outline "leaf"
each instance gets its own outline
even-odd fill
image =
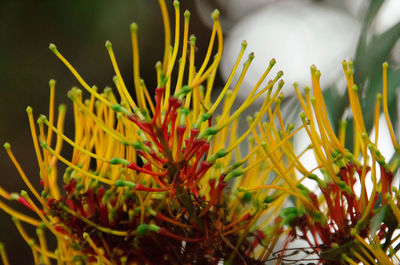
[[[370,0],[369,5],[364,16],[364,18],[361,31],[360,36],[357,47],[355,59],[356,62],[365,55],[365,52],[367,44],[367,38],[370,26],[375,17],[382,5],[384,1],[385,0]]]
[[[384,206],[379,208],[375,210],[374,211],[374,216],[371,218],[369,226],[370,235],[374,236],[375,234],[380,228],[385,218],[387,209],[389,207],[386,205]]]
[[[385,241],[381,248],[385,251],[391,246],[392,242],[392,238],[393,234],[396,229],[398,225],[397,219],[395,216],[391,207],[388,207],[388,209],[385,214],[384,221],[385,225],[388,227],[388,231],[386,233]]]
[[[356,69],[357,81],[359,84],[363,84],[368,76],[373,75],[376,71],[377,67],[381,68],[381,64],[389,59],[390,54],[395,44],[400,37],[400,22],[385,32],[379,35],[375,36],[367,45],[366,49],[359,54],[356,58]]]
[[[376,102],[376,96],[378,93],[382,93],[382,81],[383,83],[382,74],[382,69],[373,74],[371,79],[369,80],[369,84],[366,86],[365,93],[362,98],[361,101],[364,120],[366,126],[366,130],[369,132],[373,128],[374,118],[374,114]],[[391,121],[393,122],[397,121],[396,117],[392,115],[397,114],[396,106],[397,104],[396,97],[398,89],[400,85],[400,69],[394,70],[388,68],[388,109],[393,111],[388,112],[391,114]],[[382,112],[382,106],[381,109]]]
[[[321,260],[332,261],[338,261],[342,255],[342,254],[346,253],[347,255],[352,249],[355,250],[359,250],[359,245],[354,241],[350,241],[338,247],[334,247],[326,250],[321,251],[321,252],[320,256]]]
[[[323,91],[323,96],[325,103],[328,115],[328,117],[335,131],[335,133],[338,133],[338,129],[340,125],[341,114],[343,113],[342,111],[338,111],[338,107],[339,109],[343,108],[348,105],[348,101],[344,107],[342,103],[344,101],[345,101],[342,95],[338,92],[338,88],[336,86],[332,86]]]
[[[368,25],[370,25],[384,2],[384,0],[370,0],[370,3],[367,9],[364,19],[364,23]]]
[[[396,218],[393,212],[392,208],[388,207],[388,211],[387,209],[384,219],[384,222],[390,231],[391,230],[395,230],[397,227],[398,223]]]

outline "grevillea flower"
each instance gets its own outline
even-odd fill
[[[279,198],[267,208],[264,201],[268,194],[259,192],[255,196],[249,192],[243,193],[238,191],[239,186],[281,181],[270,173],[277,164],[278,174],[291,174],[293,167],[286,169],[280,148],[291,148],[288,140],[293,136],[293,126],[284,127],[279,108],[281,98],[280,91],[283,85],[281,71],[263,88],[259,88],[276,61],[272,60],[248,97],[237,110],[231,109],[245,74],[254,56],[250,53],[236,84],[231,84],[247,46],[243,42],[231,75],[215,101],[211,101],[214,80],[223,51],[223,40],[218,10],[212,14],[214,24],[206,56],[198,69],[194,64],[196,45],[194,36],[189,37],[189,11],[184,12],[183,37],[181,31],[181,17],[178,0],[174,2],[175,14],[175,37],[172,47],[170,24],[166,4],[159,0],[165,27],[165,51],[163,61],[156,64],[158,85],[153,99],[140,76],[137,25],[131,23],[135,96],[125,87],[110,41],[105,42],[115,73],[115,89],[107,88],[101,93],[95,86],[89,86],[52,43],[49,48],[67,67],[91,96],[84,100],[82,90],[74,86],[67,94],[73,103],[75,134],[72,139],[63,133],[66,105],[59,106],[57,122],[54,113],[55,80],[50,81],[50,109],[48,117],[40,114],[35,127],[32,108],[28,106],[27,111],[43,189],[41,193],[30,183],[40,178],[28,178],[14,156],[8,142],[4,147],[29,189],[18,194],[0,189],[2,197],[8,200],[16,200],[38,215],[36,219],[17,212],[1,202],[0,207],[11,215],[21,235],[31,247],[35,264],[51,264],[52,259],[61,264],[165,264],[216,264],[221,260],[237,264],[257,264],[267,260],[277,241],[280,228],[271,224],[272,211],[278,212],[283,204],[285,196],[275,195]],[[241,135],[237,135],[238,119],[243,111],[258,98],[265,98],[260,111],[249,119],[249,128]],[[57,238],[57,250],[49,250],[46,241],[45,228]],[[23,222],[37,227],[37,240],[25,230]],[[73,147],[72,158],[62,156],[62,147],[67,144]],[[243,156],[238,147],[245,140],[249,140],[249,151]],[[297,190],[295,182],[288,177],[288,185]],[[59,169],[62,163],[68,167],[62,175]],[[174,70],[178,73],[175,81],[171,76]],[[61,175],[64,184],[62,188],[58,185]],[[181,56],[179,65],[176,60],[180,50]],[[216,56],[211,57],[213,50],[217,50]]]
[[[392,186],[393,177],[398,168],[397,156],[400,152],[389,117],[387,105],[387,63],[383,63],[383,95],[377,95],[375,110],[375,139],[370,139],[365,128],[356,86],[354,84],[352,62],[344,62],[343,66],[347,80],[349,98],[354,121],[354,152],[345,149],[345,123],[341,126],[338,138],[330,125],[319,84],[320,73],[313,65],[311,69],[313,89],[313,96],[310,95],[310,90],[306,87],[304,99],[295,84],[295,89],[304,111],[301,115],[305,128],[312,143],[313,150],[318,163],[318,167],[309,172],[300,164],[295,165],[303,176],[316,181],[320,190],[320,196],[299,183],[300,192],[313,203],[314,209],[301,204],[296,207],[287,208],[280,214],[284,217],[282,224],[290,229],[283,250],[277,253],[283,261],[290,261],[291,255],[300,251],[304,254],[315,254],[308,260],[318,260],[320,264],[396,264],[400,261],[396,253],[400,247],[398,240],[399,232],[395,230],[400,222],[398,201],[399,197],[398,189]],[[381,103],[394,148],[397,153],[392,161],[387,162],[377,149],[378,141],[379,119]],[[306,241],[309,247],[301,248],[287,248],[289,242],[297,238]],[[314,174],[314,170],[320,170],[322,178]],[[372,189],[368,191],[368,183],[372,183]]]
[[[284,122],[280,109],[282,98],[282,71],[273,77],[265,87],[260,86],[276,62],[272,59],[248,96],[236,110],[232,108],[245,75],[254,57],[251,52],[245,61],[237,82],[232,82],[246,49],[246,42],[242,43],[238,57],[225,85],[212,102],[213,83],[223,51],[223,40],[218,10],[211,15],[214,23],[206,55],[199,68],[195,68],[196,37],[189,35],[189,12],[185,11],[182,32],[179,2],[175,1],[175,32],[172,47],[170,23],[165,0],[159,0],[165,28],[165,48],[163,61],[156,64],[157,87],[153,98],[140,76],[137,25],[131,24],[133,56],[134,94],[125,86],[110,41],[105,43],[115,72],[114,88],[105,88],[102,93],[94,86],[89,86],[52,43],[49,48],[67,67],[90,95],[86,100],[82,89],[75,87],[67,94],[73,104],[75,134],[71,138],[64,133],[65,104],[59,107],[57,121],[54,109],[55,81],[50,80],[50,104],[48,117],[40,115],[35,126],[32,107],[28,107],[27,112],[40,173],[38,177],[29,178],[13,154],[9,142],[3,145],[29,190],[11,194],[0,187],[0,196],[9,201],[16,201],[37,215],[33,217],[16,211],[0,200],[0,208],[11,215],[21,235],[31,248],[35,264],[89,264],[219,264],[264,264],[270,261],[283,264],[291,262],[297,249],[290,248],[289,243],[298,237],[310,245],[300,250],[307,254],[315,254],[319,264],[394,264],[399,246],[392,247],[398,238],[395,230],[400,222],[399,193],[392,186],[393,175],[399,163],[387,163],[377,149],[377,138],[370,140],[365,129],[356,87],[353,82],[351,63],[344,63],[355,125],[353,153],[345,148],[344,127],[336,136],[329,122],[319,82],[320,72],[312,66],[313,97],[309,89],[305,89],[305,97],[294,87],[304,111],[301,115],[303,124],[298,128]],[[300,130],[306,130],[312,143],[311,147],[319,164],[314,170],[307,170],[295,152],[290,140]],[[387,111],[386,63],[383,74],[383,95],[377,98],[376,122],[379,116],[381,99],[394,147],[399,151]],[[248,127],[239,135],[240,116],[258,97],[264,101],[259,111],[248,117]],[[306,188],[301,182],[306,178],[313,179],[318,183],[322,196]],[[51,234],[57,239],[55,251],[48,247],[46,234]],[[63,144],[73,146],[72,158],[66,158],[62,153]],[[0,253],[4,264],[9,264],[4,248],[0,243]],[[33,236],[25,228],[26,224],[34,226],[38,235]],[[31,183],[41,181],[43,192],[37,191]],[[366,189],[367,178],[372,179],[373,187],[371,192]],[[282,246],[277,242],[286,238]],[[359,194],[355,183],[360,183]],[[65,173],[59,170],[66,166]]]

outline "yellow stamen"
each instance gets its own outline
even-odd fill
[[[212,16],[214,20],[214,25],[216,25],[217,30],[218,44],[218,48],[217,55],[214,61],[210,67],[203,73],[202,72],[200,68],[199,73],[200,74],[197,74],[192,84],[190,81],[190,87],[194,87],[200,84],[213,72],[215,68],[217,68],[222,57],[223,45],[223,36],[221,27],[219,19],[219,11],[215,10],[212,15]],[[202,68],[206,66],[206,62],[208,63],[209,57],[208,59],[206,55],[206,58],[203,63]],[[213,42],[214,42],[213,38],[211,41],[210,39],[210,46],[212,41]]]
[[[380,106],[382,98],[382,95],[378,93],[376,101],[374,117],[375,135],[375,139],[374,143],[377,147],[378,144],[379,128]]]
[[[18,212],[13,209],[5,204],[1,201],[0,202],[0,207],[3,211],[12,216],[22,221],[37,227],[41,225],[41,222],[38,220],[24,214]]]
[[[155,110],[155,108],[149,93],[147,88],[145,84],[143,79],[141,79],[140,82],[141,88],[144,92],[144,94],[149,105],[152,113],[154,114]]]
[[[370,264],[365,258],[356,251],[353,249],[351,249],[351,254],[353,255],[364,264],[366,265]]]
[[[309,201],[302,195],[299,193],[294,192],[292,189],[288,189],[280,186],[272,185],[260,185],[260,186],[248,188],[246,187],[243,189],[247,191],[252,191],[262,189],[274,189],[283,191],[297,198],[303,202],[305,206],[309,208],[315,210],[313,211],[317,210],[313,204]]]
[[[396,152],[400,153],[400,151],[398,147],[398,145],[394,132],[390,119],[388,110],[387,95],[387,73],[388,65],[385,61],[382,66],[383,72],[383,109],[386,121],[390,134],[393,145]]]
[[[38,163],[39,169],[42,170],[43,159],[40,151],[36,129],[34,123],[32,111],[32,108],[27,106],[26,111],[28,115],[28,116],[30,127],[32,138],[34,145],[35,150]]]
[[[6,151],[12,162],[16,168],[24,182],[30,190],[42,205],[46,205],[45,204],[38,192],[36,190],[31,183],[24,172],[22,168],[14,156],[11,150],[11,146],[10,144],[6,142],[4,145],[4,147]]]
[[[67,67],[76,78],[83,87],[92,94],[99,100],[111,108],[112,104],[109,102],[103,97],[94,90],[96,89],[91,88],[83,79],[78,73],[75,69],[59,52],[54,44],[50,44],[49,48]]]
[[[345,146],[345,141],[346,131],[347,123],[346,121],[342,121],[340,122],[339,133],[339,140],[341,145],[344,146]]]
[[[83,237],[89,244],[96,253],[97,254],[99,259],[98,262],[101,261],[108,265],[112,265],[113,263],[108,260],[104,255],[103,251],[97,247],[95,243],[93,242],[88,233],[83,233]]]
[[[119,93],[121,96],[122,100],[127,100],[131,108],[136,108],[137,106],[135,102],[133,100],[128,91],[124,82],[121,74],[113,51],[111,42],[107,41],[105,45],[109,54],[114,70],[118,79],[118,84],[120,85],[120,89]],[[137,94],[139,98],[139,96],[141,94]]]
[[[236,72],[242,57],[247,46],[247,43],[243,41],[240,52],[237,58],[233,68],[227,81],[224,87],[219,95],[217,99],[207,113],[211,115],[212,114],[213,114],[216,109],[219,105],[222,100],[225,96],[225,95],[228,90],[231,83]]]
[[[164,53],[164,57],[162,67],[162,73],[165,74],[167,70],[168,65],[169,49],[171,40],[170,22],[168,12],[166,5],[165,0],[159,0],[159,4],[161,9],[163,21],[165,37]]]
[[[239,89],[242,83],[246,73],[251,63],[254,58],[254,54],[252,52],[249,56],[248,60],[244,63],[244,66],[238,81],[232,93],[224,106],[224,111],[221,117],[221,120],[227,119],[226,118],[230,111],[236,97],[239,91]]]
[[[85,222],[89,225],[103,232],[111,234],[117,236],[127,236],[129,232],[125,231],[115,230],[105,227],[100,226],[86,218],[76,213],[67,207],[65,206],[64,206],[61,208],[70,214],[80,219]]]
[[[0,186],[0,196],[1,196],[8,200],[10,199],[10,194]]]
[[[133,55],[133,75],[134,79],[135,91],[139,107],[143,109],[147,108],[146,107],[146,102],[144,96],[143,90],[141,85],[140,74],[140,67],[139,60],[140,62],[139,51],[137,33],[138,28],[136,23],[132,23],[130,26],[131,36]]]
[[[345,254],[342,254],[342,259],[346,261],[348,263],[352,265],[358,265],[358,262],[356,262]]]
[[[26,242],[27,243],[36,251],[40,253],[44,256],[49,257],[53,259],[55,259],[57,258],[55,254],[48,251],[44,251],[35,244],[33,239],[31,239],[25,230],[20,223],[18,219],[14,218],[13,217],[13,221],[18,230],[20,234]]]
[[[173,68],[174,67],[176,58],[178,53],[180,36],[180,14],[179,1],[175,0],[174,2],[175,16],[175,37],[173,49],[172,54],[168,62],[168,66],[165,74],[165,78],[168,78],[169,83],[171,80],[171,75]],[[167,87],[166,85],[164,106],[165,110],[168,106],[168,100],[170,96],[170,85],[168,85]]]
[[[42,227],[38,227],[36,230],[37,235],[39,239],[40,247],[42,251],[42,253],[44,253],[48,252],[47,247],[47,243],[45,237],[44,232]],[[50,265],[51,263],[49,259],[45,254],[44,257],[44,262],[46,265]]]
[[[185,18],[184,23],[184,28],[183,41],[182,56],[180,61],[178,77],[176,84],[175,93],[179,91],[180,90],[182,85],[184,72],[186,63],[187,51],[188,40],[189,24],[190,12],[186,10],[184,14]]]
[[[72,140],[69,138],[61,131],[56,128],[51,124],[49,122],[43,115],[44,123],[53,131],[57,134],[57,136],[64,140],[76,149],[92,157],[97,160],[105,162],[110,163],[110,159],[107,159],[89,151],[85,148],[82,147],[78,145]],[[54,151],[58,154],[61,152]],[[54,164],[54,162],[51,163]],[[58,157],[53,157],[56,158]]]
[[[114,183],[114,181],[95,175],[87,171],[80,168],[74,164],[73,164],[59,154],[58,154],[51,148],[44,143],[42,143],[43,148],[44,148],[50,152],[50,153],[56,157],[62,162],[68,166],[81,173],[86,176],[99,181],[106,184],[113,185]]]
[[[8,265],[10,264],[5,250],[3,243],[0,242],[0,254],[2,261],[4,265]]]
[[[54,119],[54,106],[55,88],[55,79],[54,81],[53,79],[49,81],[50,91],[49,111],[49,120],[51,124],[53,123]],[[47,138],[46,140],[49,145],[51,145],[52,137],[52,133],[50,129],[49,129],[47,134]]]
[[[201,66],[194,79],[193,78],[193,82],[189,83],[190,87],[194,87],[200,84],[202,82],[198,82],[196,83],[205,70],[210,59],[212,50],[214,45],[216,32],[218,27],[219,21],[218,17],[216,18],[213,17],[214,21],[214,23],[210,39],[208,48],[206,54],[206,55]]]

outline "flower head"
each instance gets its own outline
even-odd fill
[[[50,81],[50,105],[48,117],[40,115],[35,126],[32,107],[28,107],[27,112],[41,178],[28,178],[12,152],[9,142],[3,145],[29,190],[11,194],[0,187],[0,195],[7,200],[15,200],[37,215],[32,217],[16,211],[0,201],[0,208],[11,215],[21,235],[31,248],[35,264],[50,264],[54,260],[61,264],[217,264],[222,260],[228,264],[262,264],[274,260],[277,264],[294,261],[289,243],[297,238],[305,240],[309,247],[302,250],[307,254],[316,254],[319,264],[336,264],[364,262],[390,264],[394,262],[397,248],[389,248],[398,238],[393,234],[400,220],[397,190],[392,188],[393,175],[399,164],[388,164],[376,148],[377,142],[369,139],[363,120],[356,87],[353,80],[351,62],[343,64],[348,84],[348,91],[354,122],[354,151],[346,149],[344,128],[336,135],[330,123],[319,83],[320,72],[312,65],[311,70],[313,90],[306,88],[304,97],[295,84],[295,89],[304,112],[300,116],[303,123],[297,128],[292,124],[285,124],[280,108],[284,96],[281,92],[284,82],[280,79],[283,72],[278,72],[265,87],[260,87],[275,63],[274,58],[237,110],[232,107],[254,56],[251,52],[244,63],[237,82],[232,82],[247,47],[244,41],[229,78],[215,100],[211,100],[214,80],[223,51],[223,40],[218,10],[212,13],[214,23],[207,52],[199,68],[195,68],[196,38],[189,35],[189,11],[184,12],[183,34],[181,34],[181,15],[178,1],[174,1],[175,17],[174,41],[171,47],[171,29],[165,0],[159,0],[165,28],[165,48],[163,60],[156,65],[157,88],[153,97],[140,77],[137,33],[138,27],[134,22],[130,27],[132,37],[134,94],[127,88],[118,67],[111,42],[105,44],[115,72],[114,88],[106,88],[101,92],[96,86],[89,86],[53,43],[49,48],[63,62],[89,94],[87,100],[80,88],[74,87],[67,94],[73,105],[75,134],[71,138],[64,133],[65,105],[59,105],[57,121],[54,109],[55,81]],[[303,155],[295,153],[291,140],[299,130],[306,130],[318,164],[317,168],[309,171],[298,159]],[[396,152],[400,152],[390,122],[387,109],[386,63],[383,69],[383,96],[378,96],[376,112],[378,118],[381,101]],[[248,127],[240,135],[238,128],[244,126],[240,115],[259,98],[263,102],[259,110],[247,118]],[[306,178],[316,181],[321,192],[320,196],[303,185]],[[46,229],[57,239],[57,249],[53,251],[47,246]],[[62,151],[64,144],[73,147],[72,158],[66,158]],[[36,237],[26,231],[23,222],[36,227]],[[32,186],[32,181],[40,181],[44,190],[40,192]],[[1,244],[0,253],[4,263],[9,263]],[[373,187],[370,193],[366,187],[367,179],[372,179]],[[281,238],[286,239],[278,252],[276,247]]]
[[[35,189],[12,153],[10,144],[6,143],[5,148],[36,201],[25,190],[19,195],[1,190],[4,198],[17,200],[36,213],[39,219],[29,217],[1,205],[3,209],[11,214],[21,234],[30,245],[37,265],[43,260],[47,264],[52,258],[62,263],[72,261],[84,263],[127,264],[136,263],[161,264],[188,263],[217,264],[221,258],[234,262],[257,263],[268,257],[276,242],[268,240],[276,237],[275,233],[265,234],[271,218],[261,218],[269,210],[264,205],[265,195],[239,192],[237,187],[249,184],[262,184],[269,179],[272,163],[278,163],[282,171],[286,165],[276,159],[271,163],[264,160],[273,153],[280,154],[279,146],[289,144],[293,128],[284,126],[278,130],[282,123],[279,107],[282,96],[279,92],[283,85],[280,71],[261,92],[256,92],[276,61],[271,60],[269,66],[248,97],[237,110],[231,110],[244,76],[255,56],[251,53],[245,62],[238,82],[230,89],[232,81],[242,59],[246,46],[243,42],[231,75],[215,102],[211,101],[213,83],[222,54],[223,40],[218,10],[211,15],[214,23],[206,56],[198,69],[194,65],[196,38],[188,35],[190,12],[184,12],[183,35],[181,37],[179,1],[175,1],[175,38],[171,48],[170,24],[165,1],[159,0],[165,27],[165,51],[163,61],[156,64],[158,85],[153,99],[140,76],[139,66],[138,27],[135,23],[131,24],[135,94],[130,93],[121,76],[110,41],[105,44],[115,71],[114,83],[116,89],[106,88],[101,92],[94,86],[89,86],[53,43],[48,47],[67,67],[91,96],[84,100],[84,92],[75,86],[67,94],[73,104],[75,134],[73,139],[64,134],[65,105],[59,106],[57,122],[55,121],[54,106],[55,80],[50,81],[50,111],[48,117],[41,114],[35,127],[32,108],[27,108],[43,189],[41,193]],[[265,96],[264,102],[259,112],[249,118],[249,128],[241,135],[237,135],[240,114],[257,99]],[[47,249],[44,226],[57,238],[58,250],[54,252]],[[37,226],[39,244],[25,231],[21,221]],[[248,154],[242,156],[238,147],[246,139],[250,141]],[[72,158],[68,159],[61,152],[64,144],[73,146]],[[63,187],[58,186],[61,164],[68,166],[62,176]],[[285,200],[279,199],[271,208],[277,211]],[[180,49],[181,53],[180,64],[176,60]],[[275,117],[279,117],[280,125],[274,124]],[[177,79],[173,80],[172,73],[177,70]],[[212,60],[214,45],[217,52]],[[268,121],[262,118],[270,115]]]

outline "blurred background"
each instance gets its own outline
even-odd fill
[[[248,40],[247,53],[254,50],[256,57],[241,90],[239,97],[245,97],[272,58],[277,60],[276,71],[283,69],[286,83],[284,92],[288,97],[286,104],[292,110],[297,110],[290,99],[293,92],[292,82],[297,81],[301,88],[310,84],[309,66],[314,63],[322,72],[322,83],[332,123],[337,127],[342,118],[352,120],[346,114],[347,101],[341,65],[342,59],[354,59],[356,68],[355,79],[359,86],[363,108],[371,118],[376,94],[381,91],[381,63],[387,60],[390,64],[389,81],[390,98],[389,105],[397,126],[397,92],[400,85],[400,24],[400,0],[392,0],[271,0],[181,0],[181,10],[189,9],[191,13],[190,33],[197,35],[198,58],[203,58],[208,43],[212,21],[210,15],[213,9],[220,8],[222,25],[225,35],[225,51],[216,84],[216,89],[221,86],[228,75],[239,51],[242,40]],[[32,182],[38,186],[39,174],[25,110],[26,106],[32,106],[35,117],[42,113],[47,115],[49,94],[48,81],[52,78],[56,79],[56,105],[66,103],[69,109],[66,121],[67,134],[72,135],[73,129],[71,105],[66,96],[68,89],[79,84],[69,71],[47,47],[50,42],[55,43],[58,49],[76,68],[88,83],[102,89],[106,86],[113,86],[112,78],[114,74],[104,43],[110,40],[127,87],[133,88],[132,69],[132,57],[129,26],[133,21],[139,24],[139,35],[141,74],[148,88],[155,88],[156,82],[154,65],[163,56],[163,29],[161,16],[157,0],[107,1],[12,1],[0,0],[0,123],[0,143],[10,142],[14,153]],[[33,264],[29,248],[18,233],[9,216],[0,210],[0,241],[4,242],[12,264]],[[8,191],[17,192],[26,188],[4,150],[0,152],[0,185]],[[167,0],[171,18],[173,18],[172,0]],[[9,202],[11,206],[20,209],[15,202]],[[366,124],[372,129],[372,119]]]

